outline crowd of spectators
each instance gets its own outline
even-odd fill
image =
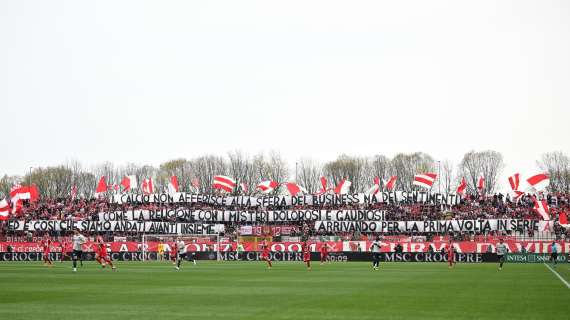
[[[148,210],[172,209],[179,208],[208,210],[217,209],[258,211],[262,210],[327,209],[337,210],[344,209],[366,209],[385,210],[385,220],[394,221],[464,219],[541,219],[533,209],[534,205],[533,195],[525,195],[516,201],[502,194],[496,194],[488,197],[468,196],[462,199],[460,204],[451,206],[445,205],[417,204],[404,203],[396,204],[380,204],[337,205],[290,207],[232,207],[193,203],[152,203],[140,204],[125,203],[121,204],[111,203],[106,199],[73,199],[69,198],[51,199],[43,198],[39,201],[30,203],[26,202],[21,211],[9,218],[15,220],[98,220],[100,212],[127,212],[134,209]],[[543,197],[549,205],[551,219],[557,221],[560,213],[565,212],[570,215],[570,194],[548,194]],[[297,233],[302,234],[315,234],[312,222],[286,222],[298,226]],[[557,237],[570,236],[566,229],[555,222],[553,230]],[[239,228],[238,223],[226,223],[226,234],[235,236]],[[4,236],[11,232],[6,227],[6,222],[1,222],[0,227],[0,237]],[[337,236],[353,238],[360,235],[342,233]],[[461,239],[470,237],[470,234],[458,234],[454,237]],[[333,235],[329,233],[319,235]],[[175,218],[169,220],[175,222]]]

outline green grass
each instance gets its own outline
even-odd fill
[[[0,267],[0,319],[154,319],[375,319],[570,319],[570,290],[549,270],[542,264],[507,264],[501,272],[497,271],[496,264],[460,264],[451,271],[443,263],[386,263],[380,271],[372,271],[369,263],[335,263],[323,266],[316,264],[308,273],[301,263],[276,262],[273,270],[266,270],[262,262],[201,262],[196,266],[186,263],[178,273],[167,263],[117,262],[119,271],[102,270],[93,262],[89,262],[76,273],[72,273],[69,262],[48,269],[39,263],[23,263],[1,262]],[[568,281],[570,274],[568,263],[556,268]]]

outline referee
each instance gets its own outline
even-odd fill
[[[496,252],[498,259],[499,263],[499,267],[498,270],[501,271],[503,266],[506,253],[508,253],[508,249],[502,238],[501,238],[496,246]]]
[[[557,264],[558,250],[557,246],[555,241],[553,241],[551,245],[551,253],[550,260],[554,265],[555,268]]]

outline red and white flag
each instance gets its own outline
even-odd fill
[[[12,200],[11,198],[12,206],[12,214],[16,214],[21,212],[23,207],[23,200],[18,198],[13,198]]]
[[[129,175],[122,178],[121,185],[123,188],[123,192],[126,192],[132,189],[135,189],[137,185],[137,180],[135,175]]]
[[[107,192],[108,188],[105,180],[105,176],[102,176],[100,179],[96,188],[95,195],[98,196],[105,192]]]
[[[524,194],[525,193],[517,190],[514,190],[514,198],[515,200],[519,200]]]
[[[465,178],[463,177],[461,181],[461,182],[457,188],[456,193],[461,195],[465,195],[466,187],[467,189],[467,184]]]
[[[28,186],[16,185],[12,187],[10,193],[10,197],[12,200],[13,203],[15,199],[24,200],[37,201],[39,198],[39,192],[36,185],[34,184]]]
[[[248,186],[245,182],[241,182],[240,184],[240,188],[243,193],[247,193],[248,191]]]
[[[299,185],[295,183],[289,182],[285,183],[284,184],[288,191],[291,196],[296,196],[299,192],[307,193],[306,189]]]
[[[213,183],[213,188],[223,190],[227,192],[233,192],[236,187],[236,181],[233,179],[226,176],[225,176],[217,175],[219,176],[214,176]]]
[[[370,194],[369,195],[373,194],[377,194],[380,190],[380,181],[379,177],[375,177],[373,186],[369,188],[366,192],[366,194]]]
[[[315,195],[322,195],[328,192],[329,191],[328,184],[326,177],[320,177],[321,185],[321,189],[316,192]]]
[[[485,180],[483,176],[480,176],[478,181],[477,188],[478,189],[481,194],[485,188]]]
[[[278,182],[270,180],[266,180],[261,182],[256,186],[256,190],[260,190],[262,194],[263,193],[266,194],[271,192],[275,190],[278,186],[279,185]]]
[[[351,182],[345,179],[344,179],[339,182],[339,184],[335,187],[334,192],[336,194],[348,194],[349,190],[350,190]]]
[[[198,178],[193,178],[192,180],[191,178],[190,190],[193,192],[198,193],[199,191],[200,183]]]
[[[544,219],[542,220],[550,220],[549,211],[549,207],[546,200],[537,200],[536,197],[532,200],[534,201],[534,205],[533,209]]]
[[[533,176],[527,179],[528,184],[537,191],[540,191],[545,189],[549,184],[549,175],[545,173],[541,173]]]
[[[416,174],[414,177],[413,185],[415,185],[423,188],[430,189],[433,185],[436,179],[437,175],[438,174],[432,173],[425,173],[421,174]]]
[[[174,175],[170,177],[170,180],[168,184],[168,188],[169,194],[179,193],[179,186],[177,176]]]
[[[143,194],[149,195],[154,193],[154,183],[152,178],[148,178],[150,179],[144,179],[141,187]]]
[[[9,217],[10,209],[11,209],[9,204],[6,199],[2,199],[4,200],[0,201],[0,221],[7,220]]]
[[[76,199],[77,195],[77,187],[76,185],[72,185],[71,192],[71,196],[72,200]]]
[[[397,180],[397,176],[392,176],[386,181],[384,181],[384,186],[385,190],[391,191],[394,190],[396,183]]]
[[[515,173],[514,175],[508,178],[509,183],[511,188],[513,191],[518,190],[519,190],[520,179],[520,175],[519,173]]]

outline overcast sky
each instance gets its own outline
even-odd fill
[[[0,127],[4,137],[1,141],[0,174],[23,174],[32,166],[47,166],[75,159],[89,165],[106,161],[157,165],[165,160],[240,149],[249,154],[277,149],[291,163],[305,156],[326,162],[341,153],[365,155],[423,151],[438,159],[458,162],[466,151],[493,149],[503,153],[506,164],[505,173],[535,171],[535,162],[543,152],[559,150],[570,154],[570,1],[557,1],[234,1],[0,1]]]

